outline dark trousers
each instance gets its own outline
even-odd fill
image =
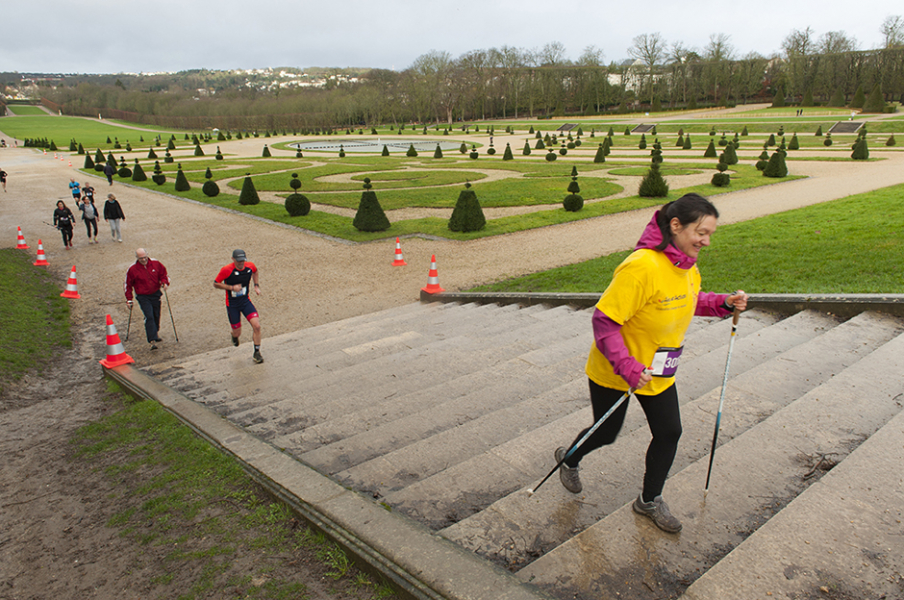
[[[73,236],[73,229],[71,225],[67,227],[61,226],[59,228],[61,232],[63,241],[64,243],[64,247],[71,245]]]
[[[676,386],[672,385],[661,394],[649,396],[637,394],[636,397],[644,411],[653,437],[646,453],[643,495],[648,500],[661,494],[669,471],[676,455],[677,447],[682,431]],[[567,461],[568,466],[575,467],[585,455],[596,449],[613,443],[621,429],[627,412],[628,400],[621,405]],[[600,386],[589,380],[591,400],[595,421],[604,415],[622,396],[625,392]],[[591,427],[582,430],[569,447],[574,446]]]
[[[149,343],[154,341],[158,338],[161,310],[161,303],[160,299],[162,294],[159,290],[152,295],[136,295],[136,299],[139,304],[144,315],[147,340]]]
[[[84,220],[87,230],[87,234],[89,239],[93,237],[97,237],[97,219],[86,219]],[[93,227],[94,234],[92,237],[92,228]]]

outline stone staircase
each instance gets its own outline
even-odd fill
[[[846,320],[810,309],[788,316],[756,309],[745,312],[739,323],[710,491],[703,490],[730,331],[729,320],[695,318],[687,337],[678,378],[684,432],[664,495],[685,527],[680,535],[665,535],[629,507],[639,491],[649,433],[640,407],[632,402],[618,442],[587,456],[582,464],[583,494],[568,494],[554,476],[532,497],[525,492],[553,467],[553,451],[593,421],[583,367],[592,341],[590,308],[428,302],[408,305],[263,340],[264,365],[253,365],[244,349],[227,348],[146,369],[160,380],[332,478],[413,519],[559,598],[767,597],[904,598],[904,486],[900,466],[904,460],[904,334],[904,319],[868,311]]]

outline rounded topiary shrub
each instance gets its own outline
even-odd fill
[[[175,191],[189,191],[191,187],[188,181],[181,168],[181,165],[179,165],[177,172],[175,183]]]
[[[224,160],[224,158],[218,145],[216,152],[215,159],[216,160],[220,161]]]
[[[487,154],[490,155],[495,155],[496,151],[494,147],[491,144],[487,150]]]
[[[463,142],[462,142],[459,148],[459,152],[462,154],[466,154],[468,151],[466,144]]]
[[[371,189],[370,178],[364,178],[364,188],[356,215],[353,221],[353,226],[360,231],[373,232],[386,230],[390,227],[390,223],[377,198],[376,194]]]
[[[211,179],[209,179],[202,185],[202,191],[206,196],[211,197],[215,197],[219,194],[220,190],[218,184]]]
[[[239,199],[239,203],[243,205],[255,205],[259,204],[260,200],[258,193],[249,174],[246,174],[240,194]]]
[[[545,157],[546,160],[551,162],[556,160],[557,156],[554,151],[550,148],[548,152]]]
[[[137,159],[135,159],[134,166],[132,174],[132,180],[138,182],[147,181],[147,176]]]
[[[646,149],[647,145],[645,134],[642,134],[638,147],[640,150]]]
[[[861,136],[853,146],[853,151],[850,157],[855,160],[867,160],[869,157],[869,151],[867,143],[865,136]]]
[[[642,197],[666,197],[670,188],[660,172],[659,163],[653,163],[641,182],[639,188],[638,195]]]
[[[886,146],[895,146],[896,144],[894,133],[892,133],[885,143]]]
[[[567,155],[568,150],[564,145],[560,147],[558,151],[560,155],[564,156]]]
[[[96,163],[94,166],[94,170],[98,172],[103,172],[105,167],[106,166],[102,163]]]
[[[471,152],[469,153],[469,157],[472,159],[476,160],[477,159],[479,155],[477,149],[476,151],[476,146],[472,146]]]
[[[470,189],[470,183],[465,183],[465,189],[461,192],[454,208],[447,227],[452,231],[461,232],[468,232],[477,231],[485,227],[486,220],[475,192]]]
[[[582,209],[584,203],[583,199],[580,195],[576,194],[569,194],[564,198],[563,205],[565,210],[571,212],[576,212]]]
[[[290,216],[305,216],[310,212],[311,204],[307,197],[298,193],[293,193],[286,198],[285,203],[285,207]]]
[[[172,156],[169,152],[170,151],[166,151],[164,159],[165,164],[166,163],[172,163],[174,162],[174,158]]]
[[[823,142],[824,146],[828,147],[832,145],[833,141],[831,137],[831,134],[827,134]]]
[[[344,146],[345,145],[341,144],[340,145],[339,153],[338,154],[339,158],[343,158],[347,155],[346,154],[344,150]]]
[[[717,165],[718,173],[714,174],[713,178],[711,180],[712,185],[719,187],[727,187],[730,183],[730,175],[725,172],[729,166],[725,163],[720,161]]]
[[[125,166],[121,166],[117,172],[117,175],[121,178],[132,178],[132,170]]]

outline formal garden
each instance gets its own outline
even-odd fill
[[[115,177],[131,184],[251,214],[342,239],[362,241],[420,234],[462,240],[515,232],[656,205],[690,191],[710,196],[796,178],[793,162],[871,160],[869,149],[899,150],[895,136],[904,134],[904,117],[862,124],[846,109],[816,108],[803,117],[795,108],[759,109],[708,118],[691,112],[662,123],[637,124],[648,115],[627,115],[628,119],[537,120],[418,126],[397,125],[326,132],[254,131],[173,132],[131,124],[36,114],[37,107],[15,107],[23,116],[3,120],[3,131],[43,150],[58,152],[84,171],[102,175],[107,162],[115,166]],[[449,226],[453,210],[464,202],[459,211],[482,213],[464,222],[481,226]]]

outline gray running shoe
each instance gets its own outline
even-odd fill
[[[642,495],[639,495],[632,505],[634,511],[638,514],[648,516],[661,530],[671,533],[676,533],[682,530],[682,525],[680,521],[671,514],[667,505],[661,495],[654,498],[652,502],[647,503],[642,500]]]
[[[259,350],[255,350],[253,354],[253,361],[258,364],[265,362]]]
[[[562,462],[559,471],[560,479],[564,487],[572,493],[577,494],[582,491],[582,485],[579,474],[579,467],[569,468],[566,463]],[[567,453],[567,449],[563,447],[558,447],[554,454],[556,462],[559,463]]]

